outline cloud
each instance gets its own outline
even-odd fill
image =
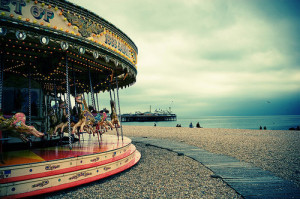
[[[295,113],[292,108],[286,108],[284,112],[281,107],[288,107],[287,103],[291,98],[294,103],[300,98],[295,97],[300,91],[300,28],[299,1],[274,1],[266,0],[262,1],[202,0],[166,0],[161,2],[150,0],[141,1],[137,0],[120,1],[120,0],[87,1],[71,0],[107,19],[123,31],[135,42],[139,49],[137,83],[131,87],[121,91],[121,101],[123,112],[131,112],[148,109],[150,105],[159,108],[168,108],[171,104],[179,115],[205,115],[260,114],[280,114]],[[261,104],[267,99],[281,101],[271,111]]]

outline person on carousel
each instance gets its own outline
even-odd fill
[[[109,113],[109,111],[105,108],[99,112],[95,118],[97,122],[97,124],[98,130],[102,131],[99,133],[102,134],[110,128],[112,131],[113,127],[112,123],[107,120],[107,113]]]

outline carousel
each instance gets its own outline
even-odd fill
[[[8,0],[0,2],[0,133],[0,198],[16,198],[32,196],[69,188],[104,178],[126,170],[136,164],[141,156],[129,138],[123,136],[119,95],[119,90],[134,84],[136,80],[137,48],[131,39],[112,24],[88,10],[67,1],[49,0]],[[105,92],[109,93],[110,99],[108,108],[100,109],[101,103],[100,95]]]

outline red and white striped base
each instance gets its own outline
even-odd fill
[[[96,138],[89,135],[84,135],[84,141],[73,143],[71,151],[68,145],[28,150],[3,152],[4,164],[0,164],[0,198],[13,198],[26,197],[60,190],[91,182],[97,180],[110,176],[130,168],[138,162],[141,156],[129,138],[125,137],[123,140],[119,137],[111,135],[103,135],[100,144]]]

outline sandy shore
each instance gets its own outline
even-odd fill
[[[174,140],[202,148],[213,153],[229,155],[238,159],[252,164],[265,170],[271,171],[276,175],[285,179],[294,181],[300,188],[300,131],[286,131],[264,130],[225,129],[202,128],[198,129],[197,128],[159,127],[133,126],[123,126],[124,135],[129,136],[149,137]]]

